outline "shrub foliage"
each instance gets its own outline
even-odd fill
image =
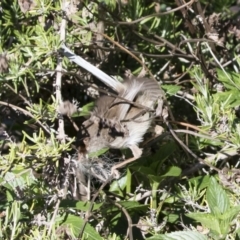
[[[240,112],[240,57],[240,6],[234,0],[195,1],[103,0],[61,0],[57,1],[43,0],[2,0],[0,4],[0,179],[0,239],[7,239],[204,239],[240,239],[239,218],[239,180]],[[104,91],[111,91],[89,73],[64,57],[61,50],[62,43],[68,46],[72,51],[103,71],[120,80],[133,76],[155,78],[165,93],[165,108],[168,112],[168,118],[155,117],[156,128],[148,131],[141,146],[144,155],[139,159],[120,170],[120,178],[110,181],[108,177],[111,168],[123,155],[127,158],[130,154],[129,150],[113,151],[103,151],[83,162],[78,161],[77,129],[90,113],[96,98]],[[90,174],[89,169],[94,169],[94,174]]]

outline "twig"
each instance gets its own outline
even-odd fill
[[[168,46],[169,47],[175,52],[177,51],[181,53],[182,55],[179,56],[186,57],[184,56],[189,56],[189,58],[196,59],[196,58],[192,57],[194,56],[189,55],[185,52],[162,37],[159,36],[154,34],[153,37],[154,37],[162,42],[163,44]],[[139,37],[144,40],[152,43],[157,44],[159,45],[160,43],[155,40],[150,39],[145,37],[146,36],[143,36],[136,31],[133,30],[133,33]],[[145,25],[143,26],[145,30],[149,32],[149,30]],[[173,54],[170,55],[173,56]],[[165,56],[164,54],[163,56]]]
[[[186,176],[193,173],[199,169],[203,167],[203,164],[207,165],[209,164],[206,164],[206,161],[212,162],[210,161],[217,160],[215,161],[224,160],[230,157],[234,156],[239,155],[238,150],[239,149],[232,149],[222,150],[215,154],[213,154],[210,156],[206,157],[203,163],[201,162],[196,164],[192,167],[191,168],[186,170],[182,172],[182,176]],[[218,173],[220,171],[219,169]],[[215,170],[217,171],[216,168]]]
[[[194,3],[192,2],[195,2],[195,0],[192,0],[187,3],[186,3],[181,6],[165,12],[157,13],[142,17],[138,19],[134,20],[130,22],[127,22],[117,21],[117,24],[122,25],[132,25],[136,23],[140,22],[146,19],[151,17],[164,16],[177,11],[190,5]]]
[[[0,104],[11,107],[13,110],[17,110],[16,109],[20,111],[26,115],[34,119],[48,134],[51,134],[50,130],[47,129],[39,120],[35,119],[33,115],[31,113],[24,109],[20,107],[16,106],[12,104],[1,101],[0,100]]]
[[[223,64],[222,63],[222,67],[226,67],[227,66],[235,61],[240,58],[240,55],[235,56],[234,58]]]
[[[17,95],[29,106],[31,106],[30,102],[21,94],[16,92],[9,84],[5,83],[6,86]]]
[[[57,70],[56,77],[56,81],[55,85],[56,91],[57,112],[59,112],[59,108],[62,102],[61,88],[62,84],[62,57],[60,56],[58,56],[57,63],[56,72]],[[59,137],[58,135],[59,140],[63,143],[65,142],[65,138],[64,123],[63,118],[59,118],[58,123],[59,126],[58,127]],[[60,28],[60,41],[63,42],[65,41],[66,29],[66,19],[64,18],[62,18]],[[65,9],[69,3],[67,0],[62,0],[62,11],[65,12]]]
[[[211,54],[215,61],[221,69],[225,74],[225,75],[232,84],[239,90],[240,90],[239,86],[235,84],[235,83],[231,78],[227,72],[226,72],[224,68],[219,61],[213,52],[211,48],[206,41],[205,44]]]
[[[213,137],[197,133],[190,130],[179,129],[177,130],[173,130],[174,132],[179,133],[184,133],[192,135],[203,138],[215,141],[219,141],[220,144],[221,142],[222,141],[218,139]]]
[[[111,200],[111,199],[107,199],[111,202],[123,212],[126,217],[126,218],[128,222],[128,231],[126,235],[125,240],[127,240],[128,235],[129,237],[130,238],[128,239],[133,240],[132,225],[132,220],[126,209],[118,203]]]
[[[206,161],[201,158],[200,158],[187,147],[177,136],[171,126],[168,121],[166,121],[167,127],[168,125],[169,130],[174,138],[180,145],[180,146],[192,156],[196,159],[202,164],[206,165],[211,168],[218,172],[220,171],[219,169],[206,162]]]
[[[51,220],[49,224],[48,235],[49,236],[51,236],[51,232],[52,232],[53,225],[55,221],[58,211],[61,200],[59,199],[58,199],[56,204],[55,207],[54,213]]]
[[[127,53],[138,62],[139,62],[142,66],[149,74],[152,78],[152,79],[156,79],[155,78],[148,67],[136,56],[130,51],[124,47],[119,43],[111,39],[108,35],[104,34],[102,34],[102,35],[115,45],[117,46],[125,52]]]
[[[176,95],[174,96],[185,99],[186,98],[190,99],[192,101],[196,100],[195,99],[192,95],[186,92],[184,92],[180,90],[176,93],[182,96],[181,97]]]

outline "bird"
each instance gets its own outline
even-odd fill
[[[124,163],[120,163],[114,166],[112,170],[117,169],[139,158],[142,154],[142,149],[139,148],[139,143],[141,143],[145,134],[149,129],[154,118],[154,108],[159,100],[164,98],[164,94],[159,84],[155,79],[143,77],[140,78],[132,77],[121,82],[109,76],[102,71],[80,57],[76,55],[64,45],[62,47],[63,53],[66,57],[91,73],[99,79],[115,93],[109,95],[105,93],[96,100],[95,105],[88,119],[83,122],[80,128],[78,137],[80,144],[79,150],[81,156],[97,152],[103,148],[118,149],[124,149],[128,148],[132,151],[133,157],[124,161]]]
[[[117,96],[112,96],[104,95],[95,101],[95,106],[89,118],[81,124],[80,133],[80,139],[82,143],[82,146],[80,151],[88,153],[94,153],[104,148],[117,149],[124,149],[128,148],[132,151],[133,157],[131,161],[137,159],[142,155],[142,151],[138,145],[142,142],[143,137],[150,127],[153,120],[154,111],[154,107],[157,103],[158,99],[162,97],[162,92],[157,81],[149,78],[134,78],[123,81],[125,82],[120,84],[116,90]]]

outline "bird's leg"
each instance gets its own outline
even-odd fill
[[[131,150],[133,154],[133,157],[126,160],[118,164],[114,165],[111,169],[111,175],[115,177],[114,178],[118,179],[120,177],[119,173],[117,169],[124,167],[125,165],[130,163],[136,160],[141,157],[142,153],[142,149],[141,149],[136,145],[132,145],[128,147],[131,149]]]

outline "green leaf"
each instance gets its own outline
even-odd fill
[[[20,176],[18,176],[11,172],[7,172],[4,177],[5,180],[12,188],[13,189],[15,190],[18,186],[21,190],[22,189],[25,187],[25,183],[24,179]]]
[[[109,191],[119,195],[119,196],[123,196],[123,192],[126,186],[127,182],[127,175],[125,175],[119,179],[114,181],[111,185]]]
[[[200,176],[196,177],[190,179],[189,181],[195,185],[198,190],[201,190],[208,187],[210,182],[210,176],[208,175],[204,176]]]
[[[201,223],[204,227],[212,230],[213,232],[219,234],[217,235],[221,235],[222,234],[222,230],[220,226],[220,222],[213,214],[203,213],[188,213],[190,214],[186,214],[186,216],[191,218]]]
[[[14,200],[14,195],[13,191],[6,190],[7,201],[10,202]]]
[[[145,175],[160,175],[160,174],[162,171],[162,165],[164,162],[164,161],[168,159],[170,155],[172,155],[177,148],[177,145],[173,142],[168,142],[167,144],[163,144],[159,150],[153,155],[146,157],[144,157],[144,162],[148,162],[148,166],[144,166],[143,164],[139,164],[139,162],[137,162],[131,166],[131,169],[133,169]]]
[[[126,193],[131,193],[132,183],[132,175],[129,169],[127,169],[126,179],[127,177],[126,182]]]
[[[162,89],[166,91],[167,94],[171,95],[175,95],[181,88],[180,86],[176,85],[161,85]]]
[[[104,148],[102,149],[101,149],[95,152],[90,153],[89,156],[89,157],[93,157],[91,158],[96,157],[97,157],[103,154],[109,150],[109,148]]]
[[[181,169],[177,167],[173,166],[167,170],[165,174],[159,176],[157,175],[148,175],[147,177],[149,178],[152,189],[152,208],[156,209],[157,207],[157,201],[158,203],[157,196],[157,190],[161,181],[167,177],[175,177],[180,175],[181,173]]]
[[[87,116],[89,115],[94,106],[94,103],[92,102],[90,103],[89,103],[83,106],[81,111],[79,112],[74,113],[72,116],[72,117]]]
[[[174,232],[166,234],[162,234],[153,236],[154,237],[147,238],[147,240],[207,240],[207,237],[204,235],[197,232],[191,231],[177,231],[179,232]]]
[[[181,168],[175,166],[171,166],[166,173],[161,176],[164,177],[175,177],[180,176],[181,172],[182,172]]]
[[[131,166],[131,169],[135,170],[145,175],[154,175],[157,173],[155,173],[154,169],[150,168],[152,167],[148,167],[137,165],[133,166]]]
[[[169,213],[171,214],[167,213],[166,217],[163,218],[166,219],[167,222],[170,223],[176,223],[179,219],[179,217],[180,219],[179,214],[173,214]]]
[[[146,18],[139,23],[142,25],[148,22],[148,21],[153,19],[155,17],[150,17]]]
[[[73,233],[75,237],[79,237],[78,236],[82,227],[84,223],[84,220],[80,217],[78,217],[74,215],[69,214],[67,217],[66,221],[63,224],[63,226],[69,227],[71,228]],[[87,239],[102,240],[102,239],[98,232],[88,223],[87,223],[84,230],[84,237]]]
[[[60,204],[60,208],[65,209],[71,208],[80,210],[85,211],[89,210],[89,208],[91,204],[90,202],[86,202],[75,200],[71,200],[65,199],[63,200],[62,200]],[[104,203],[94,203],[92,211],[99,209],[103,204]]]
[[[239,214],[240,210],[240,206],[235,206],[231,208],[231,209],[220,216],[219,217],[218,215],[219,219],[223,220],[227,220],[229,223],[230,224],[233,219]]]
[[[140,202],[134,201],[119,201],[118,204],[119,204],[127,210],[131,210],[132,209],[141,211],[143,210],[145,211],[148,207],[148,205],[142,204],[138,203]]]
[[[207,189],[206,195],[206,199],[208,203],[210,209],[212,213],[216,215],[223,214],[228,211],[229,211],[230,207],[230,204],[229,199],[226,193],[223,188],[219,185],[214,177],[211,177],[209,186]]]
[[[236,89],[236,85],[239,89],[240,87],[240,74],[235,72],[231,72],[229,71],[227,72],[228,76],[226,76],[226,74],[223,70],[219,69],[217,69],[218,80],[222,82],[226,88],[231,89]]]
[[[235,107],[240,105],[240,93],[238,89],[234,88],[234,89],[228,91],[220,92],[213,94],[214,99],[216,102],[227,103],[226,105],[225,103],[227,109]]]
[[[154,172],[158,174],[158,173],[162,171],[162,166],[164,162],[168,159],[170,155],[174,154],[175,150],[179,149],[175,142],[170,141],[172,142],[167,142],[167,143],[162,145],[160,149],[154,155],[147,158],[147,161],[153,162],[150,164],[151,170],[152,168]],[[150,160],[153,159],[153,161]]]
[[[236,240],[239,240],[240,238],[240,229],[239,227],[236,231],[235,229],[236,236],[237,236]]]
[[[119,201],[118,204],[120,205],[124,208],[129,211],[133,210],[138,212],[146,211],[148,209],[148,205],[142,204],[138,203],[140,202],[134,201]],[[106,210],[108,213],[113,212],[119,212],[119,207],[115,206],[116,205],[107,204],[103,206],[104,210]]]
[[[166,173],[160,176],[152,175],[148,175],[149,179],[155,182],[160,183],[164,178],[169,177],[176,177],[180,176],[181,172],[181,169],[179,167],[173,166],[169,168],[166,172]]]

